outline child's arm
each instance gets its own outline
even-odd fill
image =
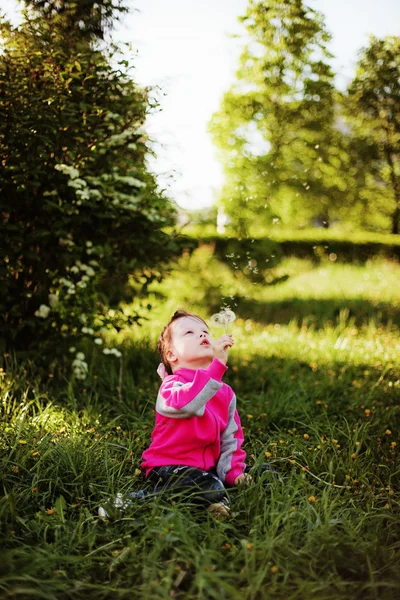
[[[227,368],[220,360],[215,357],[207,369],[198,369],[195,374],[193,382],[187,383],[183,383],[173,375],[166,378],[160,388],[156,404],[156,411],[161,415],[174,418],[188,418],[194,416],[203,416],[205,409],[205,405],[215,394],[222,387],[222,377]]]
[[[244,438],[239,416],[236,407],[236,397],[231,389],[232,396],[229,404],[228,413],[228,423],[225,429],[221,434],[220,456],[216,468],[218,476],[221,480],[232,486],[238,484],[237,478],[242,475],[245,467],[245,463],[246,453],[241,448]]]

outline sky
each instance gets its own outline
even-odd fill
[[[130,14],[124,16],[113,35],[116,40],[131,42],[136,51],[134,78],[141,86],[158,86],[162,91],[158,96],[161,110],[149,116],[147,126],[157,157],[149,162],[150,168],[156,173],[160,187],[167,189],[169,196],[185,209],[201,209],[211,206],[216,199],[223,182],[222,168],[216,157],[216,150],[207,131],[207,125],[213,113],[219,109],[222,95],[233,83],[240,53],[245,41],[245,29],[236,19],[245,13],[248,0],[129,0]],[[367,45],[369,36],[400,35],[400,0],[308,0],[307,4],[324,15],[326,28],[333,37],[328,49],[335,57],[332,63],[337,76],[337,84],[342,90],[354,74],[358,49]],[[0,7],[10,16],[16,13],[17,0],[0,0]]]

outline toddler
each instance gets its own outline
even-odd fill
[[[227,368],[228,350],[235,343],[231,334],[226,334],[213,341],[206,323],[199,316],[183,311],[177,311],[162,332],[157,345],[162,359],[158,372],[162,379],[156,403],[156,418],[150,446],[143,454],[142,466],[145,470],[146,476],[155,486],[155,490],[188,490],[194,500],[204,504],[219,516],[229,514],[229,504],[225,487],[251,481],[245,463],[246,454],[241,447],[244,439],[233,390],[221,380]]]

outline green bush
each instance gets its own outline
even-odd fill
[[[1,96],[0,149],[2,169],[0,174],[1,224],[0,275],[2,290],[0,309],[2,324],[1,346],[29,354],[40,348],[40,357],[64,353],[65,347],[85,336],[101,336],[107,328],[127,326],[140,317],[136,314],[125,317],[117,308],[120,300],[133,294],[127,278],[145,287],[153,278],[161,278],[168,259],[179,250],[178,238],[162,229],[174,223],[174,211],[168,199],[157,188],[156,181],[147,168],[148,141],[143,127],[150,104],[147,91],[139,88],[130,77],[130,66],[114,46],[104,50],[77,29],[70,29],[62,14],[28,19],[16,30],[6,23],[2,25],[1,34],[4,49],[0,57]]]

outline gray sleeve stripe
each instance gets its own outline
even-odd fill
[[[236,407],[236,396],[233,395],[228,408],[228,422],[226,428],[221,434],[221,445],[220,456],[216,468],[218,477],[224,482],[226,474],[230,471],[232,462],[232,457],[238,446],[238,440],[233,436],[238,430],[238,426],[234,418]]]
[[[205,405],[215,394],[222,386],[222,382],[217,381],[213,379],[210,379],[199,393],[188,403],[180,408],[175,408],[168,405],[165,398],[159,393],[157,398],[156,407],[156,411],[163,416],[174,418],[187,418],[193,416],[203,416],[205,409]],[[184,387],[178,384],[172,387]]]

